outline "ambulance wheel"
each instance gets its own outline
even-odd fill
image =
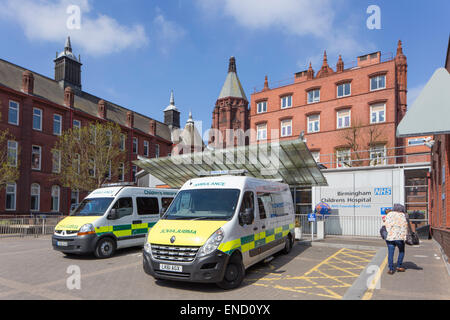
[[[289,254],[291,252],[293,244],[292,237],[290,233],[286,238],[285,243],[285,247],[282,252],[285,254]]]
[[[108,238],[103,238],[98,241],[94,252],[95,256],[100,259],[104,259],[112,257],[114,254],[116,249],[116,245],[115,241],[111,238],[107,237]]]
[[[243,264],[241,254],[233,254],[228,263],[226,267],[224,277],[222,281],[216,284],[221,288],[227,290],[234,289],[240,286],[245,276],[245,268]]]

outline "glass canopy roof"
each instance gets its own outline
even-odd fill
[[[148,159],[140,156],[134,163],[145,171],[173,188],[180,188],[190,179],[202,176],[207,172],[218,171],[245,170],[247,176],[263,179],[275,180],[286,183],[292,187],[313,186],[327,186],[327,182],[317,165],[306,145],[301,139],[273,143],[255,144],[248,146],[241,146],[232,148],[212,150],[208,149],[203,152],[175,155],[169,157]]]

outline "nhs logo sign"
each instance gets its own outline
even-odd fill
[[[374,190],[374,194],[380,196],[388,196],[392,195],[392,188],[375,188]]]

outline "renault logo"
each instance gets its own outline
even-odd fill
[[[176,239],[175,235],[174,237],[173,235],[170,240],[171,243],[174,243]]]

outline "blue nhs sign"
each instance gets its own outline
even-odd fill
[[[392,195],[392,188],[375,188],[374,190],[374,194],[380,196],[388,196]]]

